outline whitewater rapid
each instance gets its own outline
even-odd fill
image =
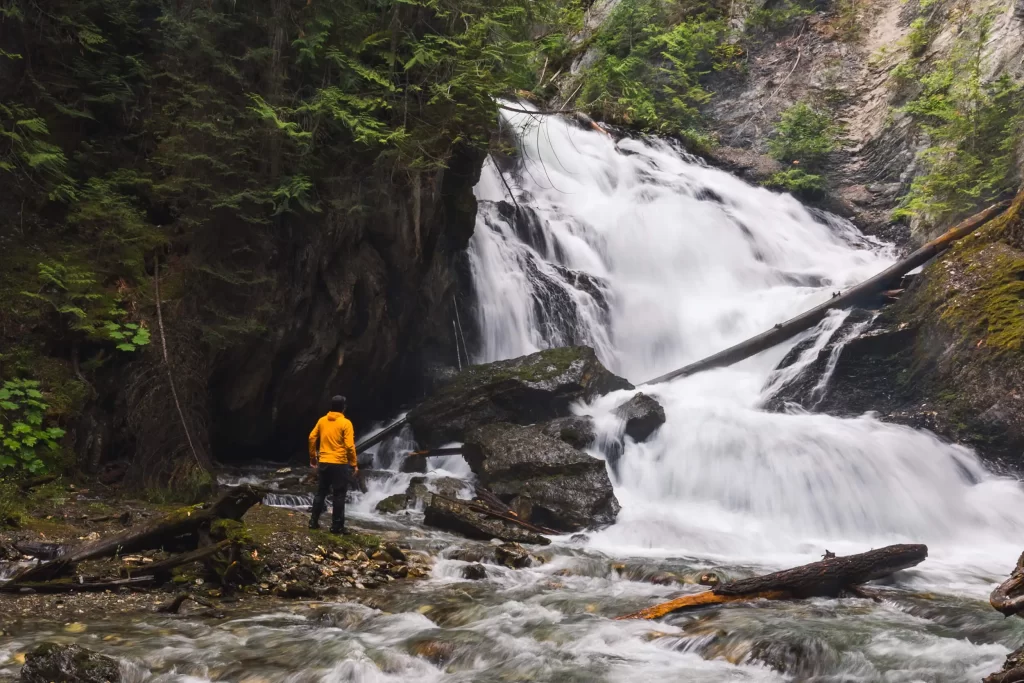
[[[522,158],[515,164],[488,162],[476,191],[481,211],[469,251],[482,341],[476,360],[483,363],[568,343],[589,343],[611,370],[639,383],[717,352],[779,323],[884,269],[895,260],[891,246],[864,236],[848,221],[808,209],[791,197],[754,187],[659,140],[615,139],[554,117],[506,113],[503,124],[516,129]],[[837,311],[813,330],[735,366],[641,389],[664,404],[668,422],[648,444],[627,443],[614,485],[623,509],[617,524],[593,537],[591,547],[616,555],[687,555],[769,566],[787,566],[819,558],[824,549],[852,553],[894,542],[929,543],[931,559],[912,573],[923,585],[983,596],[1015,562],[1024,533],[1024,495],[1017,481],[990,475],[970,450],[944,443],[931,434],[881,422],[869,415],[850,419],[804,413],[768,413],[760,408],[774,390],[796,375],[839,329],[847,313]],[[580,408],[608,431],[622,429],[610,412],[630,394],[621,391]],[[810,339],[814,348],[785,371],[774,370],[795,344]]]

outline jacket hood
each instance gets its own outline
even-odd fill
[[[326,416],[329,421],[334,421],[345,416],[340,412],[329,411]]]

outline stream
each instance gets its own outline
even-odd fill
[[[560,537],[539,552],[545,564],[517,571],[489,564],[485,581],[466,581],[452,552],[476,543],[422,526],[422,512],[381,516],[375,503],[406,488],[412,475],[398,473],[394,453],[412,448],[408,433],[379,446],[374,465],[385,471],[349,507],[357,528],[400,530],[414,547],[438,556],[430,579],[395,583],[370,606],[343,602],[285,602],[273,612],[232,613],[223,621],[151,615],[91,621],[85,633],[71,635],[42,622],[0,642],[0,662],[41,640],[72,641],[123,658],[130,681],[336,682],[691,681],[979,681],[1024,641],[1024,620],[1003,618],[987,604],[988,593],[1009,573],[1024,546],[1024,493],[1016,480],[989,473],[973,452],[912,429],[880,422],[870,415],[845,419],[803,412],[767,413],[760,408],[775,390],[798,375],[841,328],[846,313],[833,313],[814,330],[735,366],[643,389],[663,403],[669,420],[649,442],[627,444],[612,473],[622,511],[615,525],[588,534]],[[488,160],[476,192],[481,206],[469,255],[477,306],[475,363],[514,357],[553,345],[581,343],[592,345],[608,368],[638,384],[759,333],[889,266],[896,253],[840,218],[809,210],[792,198],[751,186],[659,140],[613,139],[551,117],[506,113],[502,124],[515,130],[523,158],[515,169]],[[657,622],[619,622],[611,618],[698,588],[660,585],[649,580],[665,571],[692,579],[710,569],[729,580],[815,561],[827,550],[843,555],[899,542],[928,543],[929,559],[882,582],[889,598],[765,602],[673,615]],[[575,410],[592,415],[604,436],[617,438],[623,424],[611,413],[631,392],[616,392]],[[460,455],[433,461],[428,481],[442,476],[473,477]],[[309,497],[277,494],[268,503],[304,509]],[[809,350],[785,370],[775,370],[782,358],[802,341]],[[265,481],[272,471],[254,469],[248,480]],[[0,663],[0,674],[14,675],[18,667]]]

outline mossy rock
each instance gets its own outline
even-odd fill
[[[27,655],[25,664],[21,672],[21,683],[50,683],[56,681],[71,683],[117,683],[122,680],[119,663],[112,658],[75,645],[61,645],[53,643],[44,643]]]
[[[594,350],[583,345],[545,350],[519,358],[471,367],[454,377],[443,389],[410,412],[408,419],[421,446],[427,448],[438,447],[453,441],[461,441],[468,429],[496,422],[507,422],[517,424],[533,424],[571,415],[571,405],[581,401],[586,402],[611,391],[633,388],[630,383],[607,370],[599,361]]]
[[[376,511],[383,513],[397,513],[407,508],[407,496],[403,493],[399,493],[388,497],[380,501],[376,506]]]

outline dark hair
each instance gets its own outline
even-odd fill
[[[331,410],[337,412],[342,412],[346,409],[347,400],[345,396],[337,395],[331,398]]]

